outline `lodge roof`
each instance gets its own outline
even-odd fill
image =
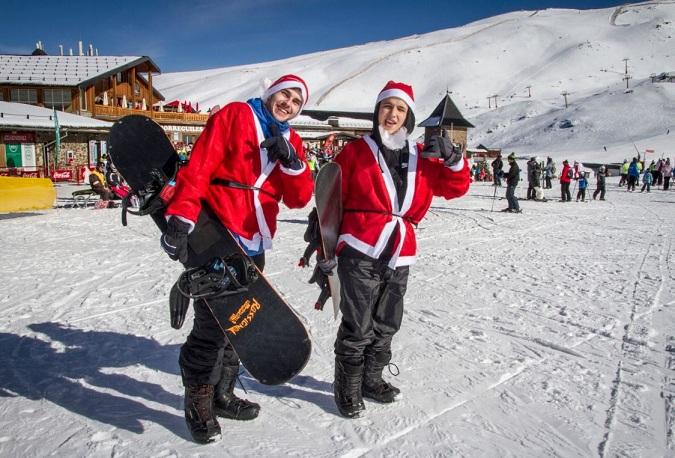
[[[449,126],[473,128],[475,126],[465,119],[450,97],[450,96],[447,92],[443,99],[427,119],[418,124],[418,127],[432,127]]]
[[[55,126],[54,114],[53,110],[32,105],[10,102],[6,102],[0,101],[0,129],[54,130]],[[112,125],[112,123],[64,112],[57,111],[58,122],[61,129],[105,131],[109,130]]]
[[[52,86],[66,86],[83,88],[98,80],[129,69],[135,67],[141,72],[159,73],[160,69],[148,56],[60,56],[38,55],[34,56],[12,55],[0,55],[0,84]]]

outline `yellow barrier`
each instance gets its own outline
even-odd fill
[[[45,178],[0,177],[0,212],[14,212],[54,208],[53,207],[56,197],[56,191],[51,179]]]

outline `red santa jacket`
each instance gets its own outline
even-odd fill
[[[302,170],[287,169],[277,162],[268,162],[267,150],[259,148],[264,135],[259,121],[247,103],[235,102],[227,105],[210,118],[203,132],[199,137],[192,151],[188,165],[180,170],[177,177],[175,193],[167,208],[166,215],[179,216],[192,222],[196,222],[204,200],[228,229],[239,236],[242,242],[251,250],[257,250],[261,245],[265,249],[271,248],[271,242],[276,230],[276,218],[279,211],[278,202],[283,201],[288,208],[300,208],[305,206],[312,197],[313,182],[310,170],[306,163],[301,138],[291,128],[285,135],[295,149],[302,164]],[[255,189],[242,189],[215,183],[214,180],[234,182],[250,186]]]
[[[342,170],[343,207],[344,213],[337,249],[339,253],[347,245],[373,258],[380,258],[392,233],[396,230],[393,256],[389,264],[391,268],[414,264],[416,252],[416,241],[414,227],[425,215],[432,201],[433,196],[440,196],[449,199],[462,196],[467,192],[470,182],[470,168],[465,158],[452,170],[436,159],[425,159],[420,156],[421,145],[410,144],[406,193],[400,208],[395,185],[383,158],[379,155],[376,143],[368,135],[345,146],[336,159]]]

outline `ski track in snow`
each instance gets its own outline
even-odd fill
[[[339,418],[332,398],[333,346],[337,324],[329,310],[318,312],[311,307],[319,290],[306,282],[312,270],[297,267],[307,210],[282,210],[275,247],[268,257],[268,274],[281,293],[290,301],[313,336],[313,354],[304,372],[283,386],[263,386],[243,372],[244,397],[262,403],[261,417],[251,423],[222,420],[223,441],[203,447],[191,442],[182,415],[182,388],[177,362],[179,348],[189,331],[189,324],[177,332],[168,326],[167,294],[180,269],[159,251],[156,230],[148,218],[130,218],[129,227],[121,228],[117,210],[61,209],[1,220],[0,240],[7,251],[0,264],[4,286],[0,296],[0,346],[0,456],[36,455],[85,456],[423,456],[673,456],[675,372],[673,231],[675,216],[659,190],[649,194],[627,193],[611,178],[607,202],[571,203],[521,201],[523,215],[499,213],[505,202],[497,200],[491,213],[493,187],[475,182],[468,196],[452,201],[434,200],[430,213],[418,228],[419,258],[411,273],[402,328],[393,341],[394,361],[402,372],[393,382],[402,389],[403,399],[391,406],[367,402],[364,417],[353,420]]]

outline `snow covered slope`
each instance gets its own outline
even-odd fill
[[[674,123],[675,83],[651,84],[650,75],[675,70],[675,1],[656,1],[600,10],[572,10],[554,9],[513,12],[454,28],[405,38],[310,54],[273,62],[203,71],[163,74],[155,79],[157,87],[169,99],[190,99],[205,107],[260,95],[262,80],[288,72],[298,73],[307,80],[311,92],[309,107],[339,110],[369,111],[380,88],[390,79],[408,82],[415,88],[419,120],[428,115],[448,89],[461,111],[477,126],[471,131],[470,144],[482,143],[523,153],[552,153],[554,157],[602,151],[604,160],[619,160],[634,151],[633,141],[641,148],[666,148],[673,143],[669,136],[659,140]],[[625,95],[624,59],[628,59],[629,84],[635,91]],[[574,128],[562,130],[554,126],[565,118],[573,122]],[[497,109],[488,109],[488,96],[497,95]],[[568,92],[569,107],[565,108],[562,91]],[[533,97],[528,98],[528,85]]]

